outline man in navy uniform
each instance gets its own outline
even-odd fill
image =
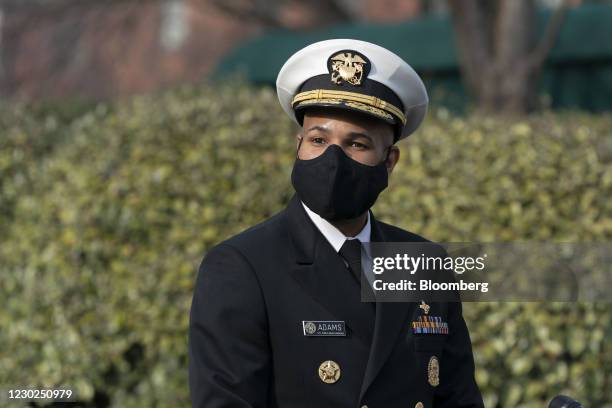
[[[317,42],[297,52],[283,66],[276,81],[279,100],[287,114],[303,127],[296,140],[297,154],[291,177],[296,193],[286,208],[275,216],[215,246],[208,252],[200,266],[194,292],[189,329],[189,380],[193,408],[241,407],[324,408],[343,407],[368,408],[479,407],[484,405],[474,377],[474,364],[469,336],[459,302],[362,302],[358,267],[355,262],[363,242],[426,242],[424,238],[375,219],[370,208],[387,185],[387,181],[401,153],[395,143],[415,131],[425,116],[428,99],[422,80],[406,62],[388,50],[367,42],[346,39]],[[424,334],[416,333],[410,324],[425,313],[435,314],[445,321],[447,329]]]

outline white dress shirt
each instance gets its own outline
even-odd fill
[[[368,209],[367,216],[367,221],[365,225],[359,233],[353,237],[348,237],[334,226],[328,221],[317,214],[310,209],[302,202],[304,209],[317,228],[330,244],[337,253],[346,240],[355,239],[359,239],[362,244],[370,242],[371,236],[371,229],[370,214]],[[361,246],[363,248],[361,260],[367,281],[372,285],[375,278],[371,272],[372,268],[372,259],[369,245],[367,244]],[[347,262],[343,258],[344,263],[348,266]]]
[[[368,210],[367,215],[367,221],[365,225],[359,233],[353,237],[348,237],[328,221],[311,210],[302,202],[302,204],[306,212],[317,228],[332,246],[337,253],[347,239],[359,239],[361,243],[370,242],[371,232],[370,215]]]

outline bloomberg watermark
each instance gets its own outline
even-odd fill
[[[551,243],[535,242],[491,243],[421,243],[373,242],[362,244],[362,301],[414,302],[424,299],[437,301],[612,301],[612,245],[608,243]]]

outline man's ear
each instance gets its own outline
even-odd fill
[[[385,162],[388,172],[388,174],[391,174],[400,157],[400,149],[396,145],[392,145],[388,148],[389,150],[388,155],[386,160]]]

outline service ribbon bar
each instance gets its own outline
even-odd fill
[[[413,321],[412,324],[413,334],[448,334],[448,323],[443,321],[441,317],[437,316],[418,316],[417,321]]]

